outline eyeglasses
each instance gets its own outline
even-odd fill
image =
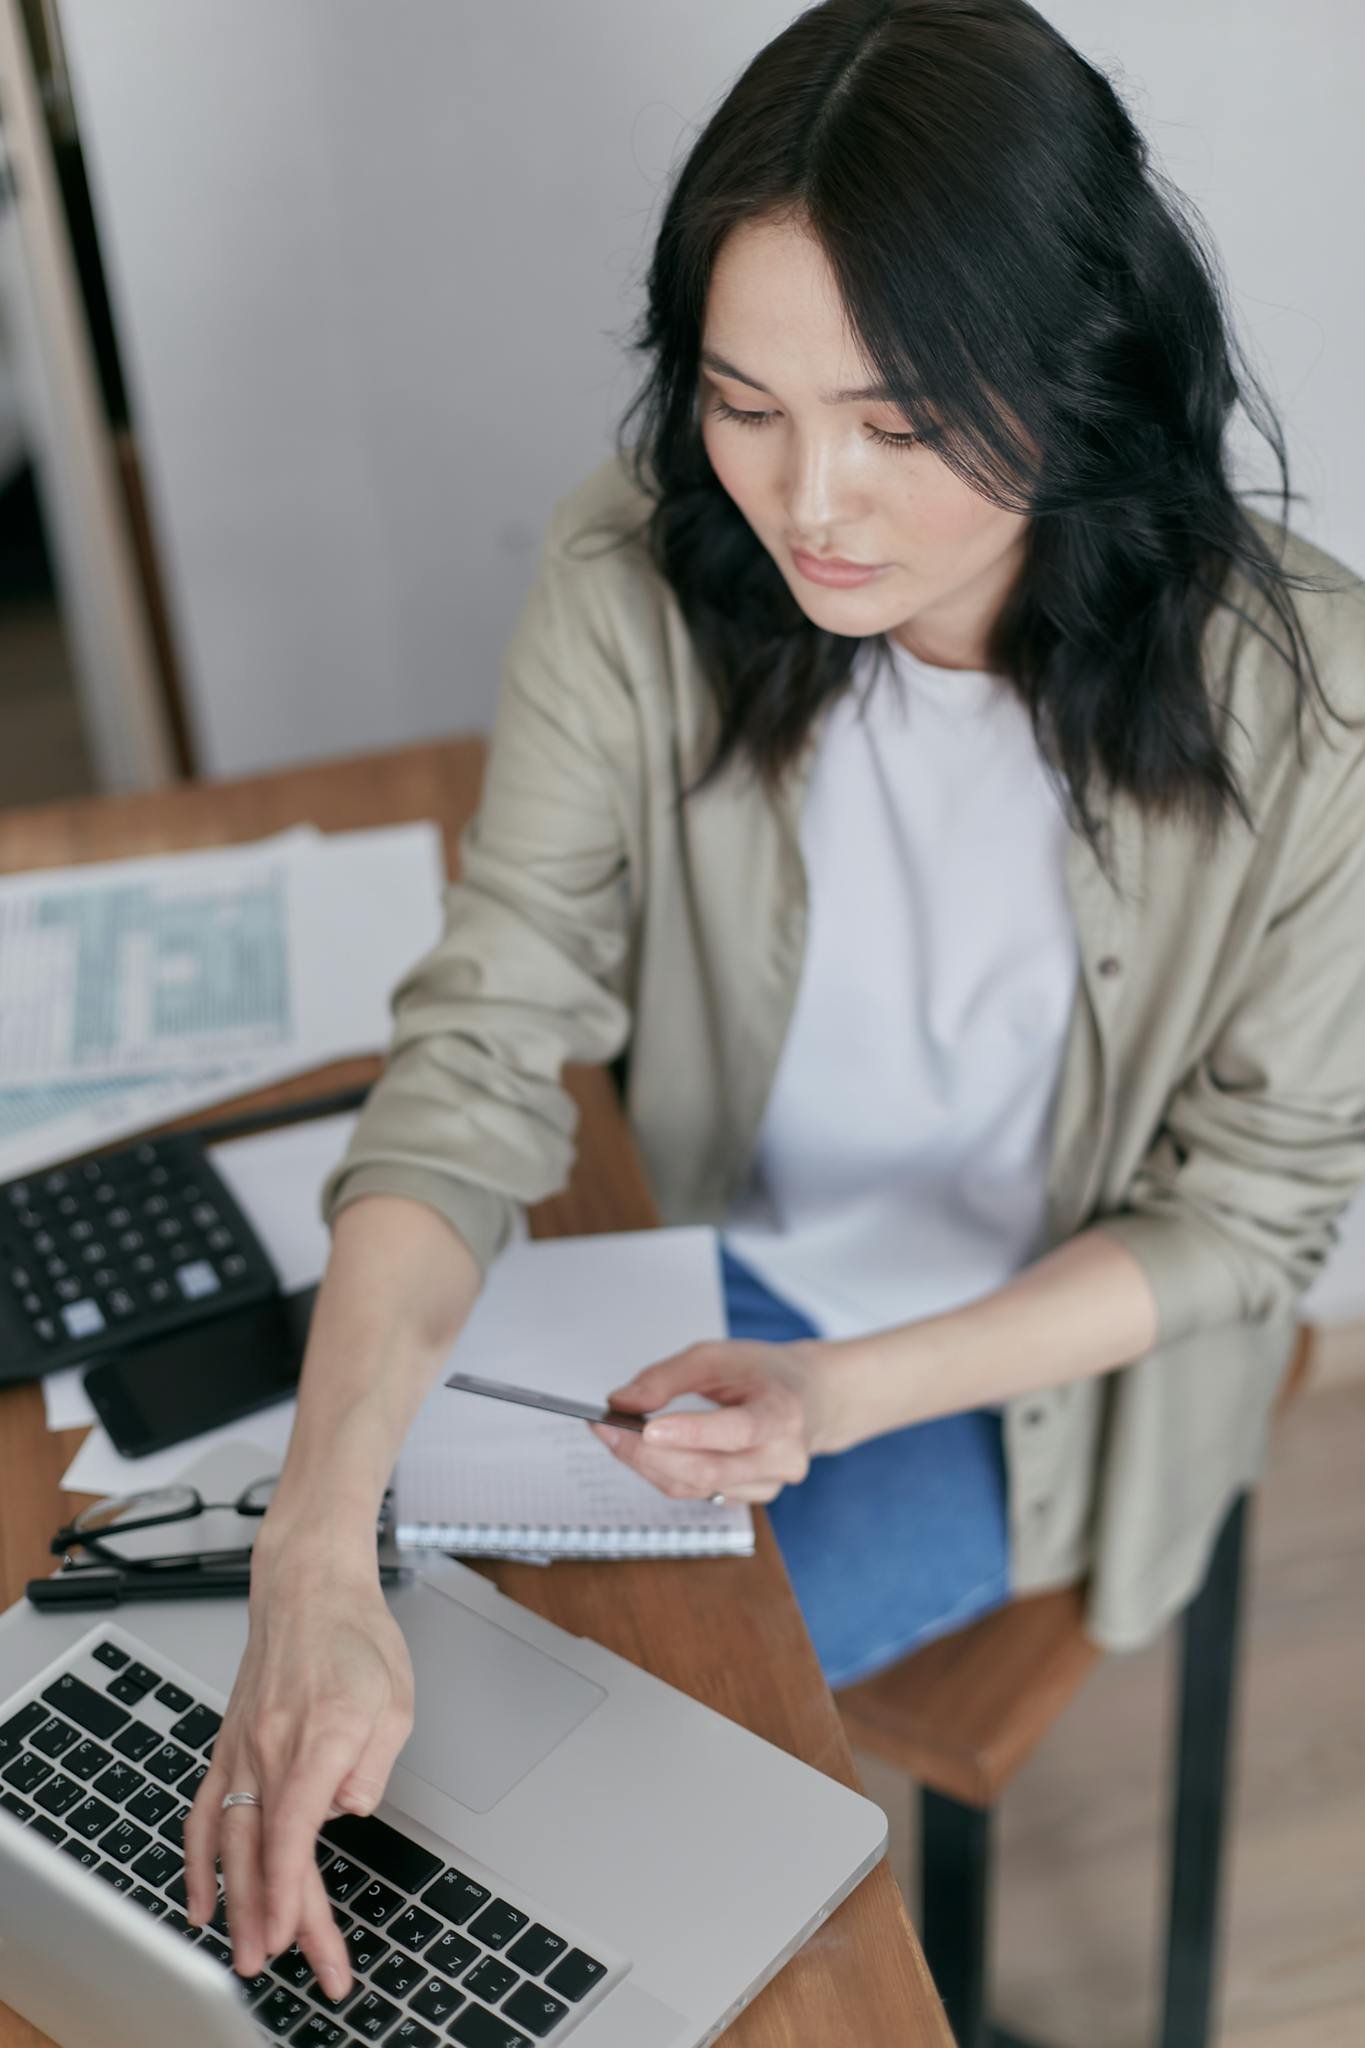
[[[64,1571],[90,1570],[100,1563],[130,1570],[186,1569],[199,1566],[240,1565],[251,1558],[251,1545],[207,1548],[149,1555],[138,1546],[127,1547],[126,1540],[141,1531],[192,1520],[206,1513],[224,1512],[250,1518],[265,1515],[278,1480],[273,1475],[254,1481],[232,1502],[206,1502],[194,1487],[174,1486],[103,1499],[82,1510],[73,1522],[60,1529],[50,1542],[51,1553],[58,1556],[79,1546],[92,1554],[84,1563],[65,1556]]]

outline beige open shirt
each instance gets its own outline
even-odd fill
[[[1231,657],[1228,744],[1257,825],[1232,818],[1211,851],[1191,825],[1146,819],[1126,797],[1110,807],[1119,895],[1076,832],[1066,866],[1082,964],[1059,1088],[1048,1181],[1048,1245],[1099,1221],[1141,1261],[1160,1310],[1157,1348],[1120,1371],[1010,1403],[1004,1416],[1014,1585],[1023,1593],[1089,1576],[1089,1631],[1112,1649],[1140,1644],[1195,1590],[1226,1508],[1260,1470],[1274,1396],[1292,1348],[1296,1300],[1334,1244],[1334,1220],[1365,1176],[1365,736],[1305,719],[1306,768],[1296,762],[1288,674],[1261,639],[1220,608],[1205,646],[1215,683]],[[626,1110],[665,1223],[720,1222],[749,1161],[797,991],[808,907],[798,825],[817,734],[775,798],[741,765],[680,808],[677,795],[709,758],[717,714],[675,599],[639,540],[611,552],[579,529],[635,526],[648,507],[613,455],[556,507],[536,577],[508,646],[481,808],[462,839],[462,880],[448,891],[445,936],[395,991],[392,1055],[323,1200],[328,1214],[370,1191],[415,1197],[442,1213],[485,1268],[507,1240],[515,1210],[563,1187],[573,1158],[577,1110],[559,1082],[563,1063],[626,1060]],[[1297,598],[1332,703],[1354,720],[1365,714],[1365,585],[1294,536],[1286,561],[1351,584],[1348,594]]]

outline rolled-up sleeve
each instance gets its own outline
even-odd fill
[[[483,1272],[508,1240],[517,1207],[557,1192],[568,1180],[575,1151],[577,1108],[561,1081],[565,1062],[608,1063],[624,1048],[632,1023],[624,989],[631,914],[624,799],[632,771],[630,699],[612,633],[608,573],[565,558],[554,547],[554,526],[506,651],[480,806],[461,839],[461,879],[446,891],[443,937],[403,980],[393,996],[394,1026],[386,1068],[365,1105],[346,1155],[323,1189],[322,1210],[330,1223],[347,1203],[370,1192],[405,1195],[435,1208],[467,1242]]]
[[[1320,756],[1300,789],[1300,827],[1267,923],[1237,997],[1214,1042],[1172,1095],[1155,1138],[1118,1211],[1098,1219],[1100,1228],[1127,1246],[1143,1267],[1156,1299],[1160,1344],[1229,1320],[1263,1321],[1289,1312],[1334,1249],[1337,1219],[1365,1180],[1365,755],[1358,732],[1342,740],[1337,727],[1336,753]]]

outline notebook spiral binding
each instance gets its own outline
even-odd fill
[[[398,1525],[396,1539],[399,1548],[428,1548],[468,1555],[525,1550],[540,1555],[567,1557],[615,1556],[621,1557],[749,1555],[753,1548],[751,1529],[705,1527],[660,1529],[644,1527],[604,1528],[578,1525],[422,1523]]]

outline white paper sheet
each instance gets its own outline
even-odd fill
[[[260,1452],[259,1477],[278,1471],[286,1450],[296,1404],[292,1399],[217,1430],[206,1432],[170,1449],[133,1460],[121,1458],[101,1428],[93,1429],[60,1481],[63,1491],[98,1494],[121,1494],[178,1480],[190,1464],[223,1445],[246,1443]]]
[[[389,1040],[389,998],[398,980],[440,934],[444,866],[440,834],[434,823],[423,822],[380,830],[320,835],[308,828],[231,854],[285,863],[287,1005],[288,1031],[267,1031],[271,992],[259,933],[246,945],[242,1001],[258,1036],[254,1048],[229,1060],[202,1056],[213,1035],[182,1031],[175,1066],[121,1075],[95,1068],[130,1047],[138,1058],[164,1049],[166,1037],[148,1038],[146,1010],[154,1022],[193,1021],[174,995],[160,1012],[151,1001],[147,949],[135,930],[122,947],[123,975],[120,1015],[101,1021],[92,975],[103,942],[89,925],[85,953],[59,921],[56,950],[43,966],[43,904],[70,907],[74,872],[86,877],[96,908],[121,886],[104,868],[57,871],[0,884],[0,913],[29,939],[0,973],[0,1013],[13,981],[22,994],[23,1017],[5,1028],[20,1060],[0,1090],[0,1179],[13,1177],[261,1085],[352,1054],[381,1050]],[[237,961],[220,930],[221,947],[167,957],[163,965],[205,982],[205,1010],[230,1023]],[[77,1048],[87,1067],[74,1075],[39,1077],[35,1068],[60,1044]],[[108,869],[132,870],[138,887],[152,886],[144,871],[180,867],[174,862],[108,863]],[[207,862],[211,856],[185,855],[182,863]],[[222,969],[223,991],[210,985]]]
[[[217,1145],[212,1150],[212,1159],[251,1221],[274,1264],[285,1293],[315,1284],[323,1275],[330,1239],[317,1200],[325,1177],[340,1159],[357,1120],[353,1113],[325,1117]],[[47,1375],[43,1382],[47,1428],[52,1431],[94,1423],[96,1417],[83,1387],[85,1365]],[[187,1456],[195,1451],[193,1441],[185,1447]]]

